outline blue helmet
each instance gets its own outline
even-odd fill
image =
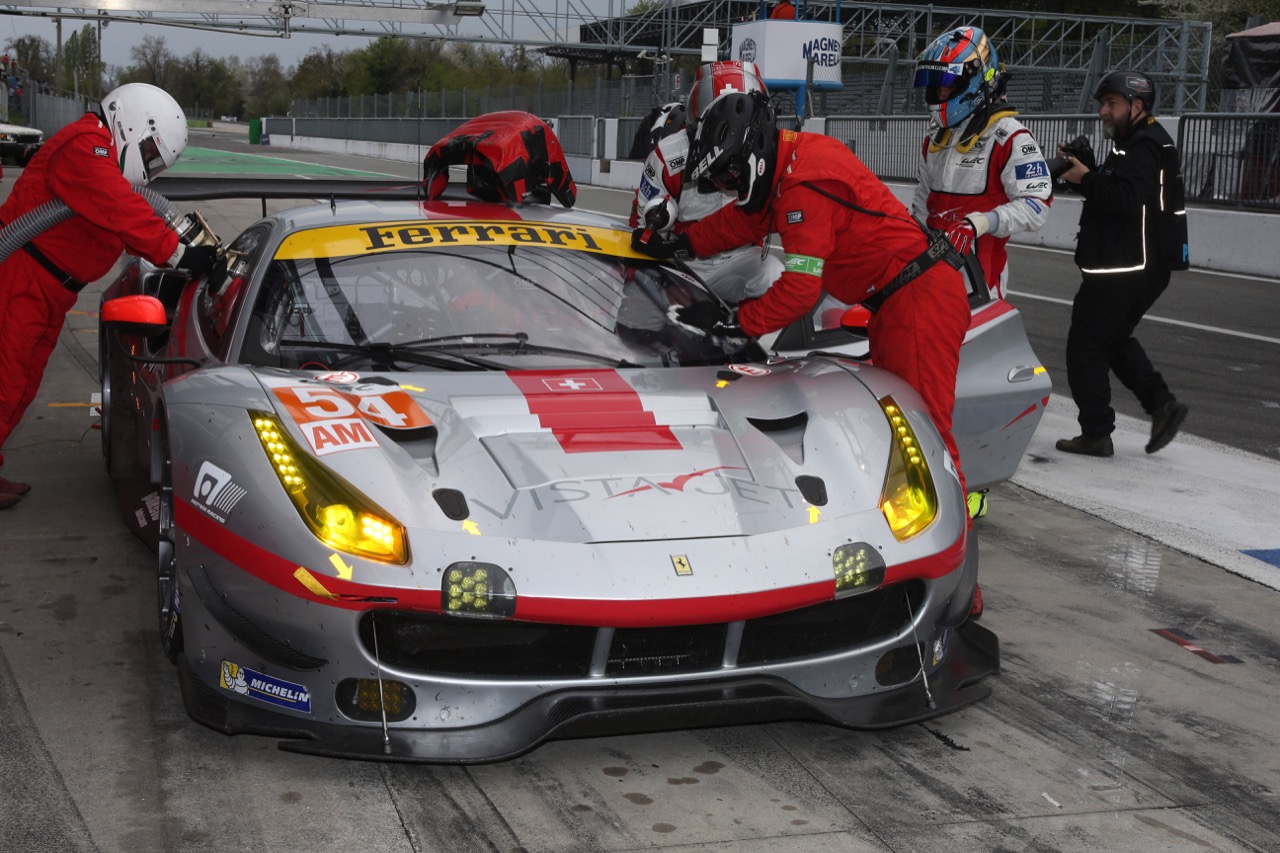
[[[944,33],[933,41],[917,60],[913,86],[925,89],[925,99],[935,123],[942,128],[954,127],[987,107],[997,99],[999,88],[997,84],[1002,73],[995,50],[984,32],[976,27],[963,27]],[[951,87],[944,98],[941,89],[945,87]]]

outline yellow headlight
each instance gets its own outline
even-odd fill
[[[888,469],[881,498],[881,509],[896,539],[902,542],[919,533],[933,521],[937,513],[937,495],[932,477],[916,437],[905,415],[890,395],[879,401],[891,427],[892,441]]]
[[[407,537],[403,526],[361,493],[299,449],[273,413],[250,412],[259,439],[281,482],[304,521],[319,539],[335,549],[381,562],[403,564],[408,561]]]

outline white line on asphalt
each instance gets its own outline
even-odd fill
[[[1249,274],[1244,274],[1194,267],[1188,272],[1201,274],[1234,278],[1272,284],[1280,284],[1280,279]],[[1020,249],[1067,255],[1073,255],[1075,250],[1043,246],[1014,243],[1008,243],[1008,249]]]
[[[1143,320],[1178,326],[1269,343],[1280,344],[1280,338],[1276,338],[1224,329],[1219,327],[1215,327],[1149,315],[1144,315]],[[1010,297],[1026,298],[1066,305],[1073,305],[1072,301],[1059,298],[1014,291],[1008,291]]]

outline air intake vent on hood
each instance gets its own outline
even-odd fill
[[[828,496],[824,480],[819,477],[808,475],[802,475],[795,478],[797,487],[808,502],[815,506],[824,506],[828,500]]]
[[[804,463],[803,441],[808,419],[807,412],[802,411],[794,415],[778,418],[761,418],[747,417],[748,422],[757,429],[771,438],[791,458],[798,463]]]
[[[449,519],[459,521],[467,519],[469,515],[469,508],[464,494],[455,489],[444,488],[433,490],[433,496],[440,508]]]

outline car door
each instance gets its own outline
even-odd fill
[[[994,295],[984,281],[973,255],[967,268],[962,271],[969,293],[972,320],[961,351],[953,425],[967,484],[973,491],[1012,477],[1045,410],[1051,391],[1050,377],[1029,344],[1020,312],[1011,303]],[[780,332],[772,347],[782,355],[801,356],[817,350],[869,362],[865,325],[853,327],[844,326],[850,307],[826,294],[808,315]],[[869,315],[860,310],[863,322]]]

